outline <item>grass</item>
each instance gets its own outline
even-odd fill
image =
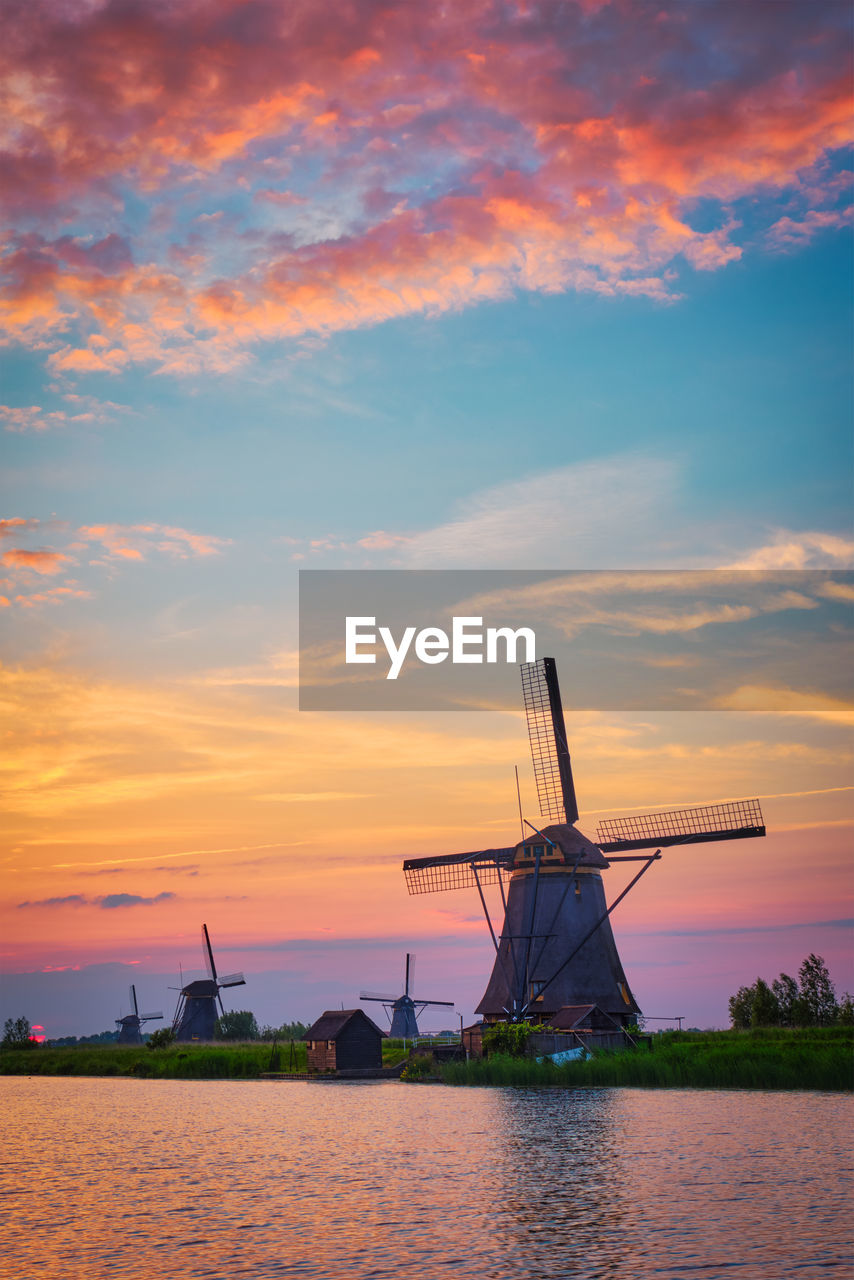
[[[216,1042],[201,1044],[173,1044],[163,1049],[149,1050],[146,1046],[92,1045],[57,1048],[46,1047],[0,1051],[0,1075],[39,1075],[118,1076],[145,1078],[190,1079],[243,1079],[258,1078],[268,1070],[300,1075],[307,1071],[306,1044],[293,1041],[294,1058],[291,1062],[291,1042],[279,1042],[275,1049],[269,1042]],[[398,1064],[405,1056],[402,1040],[387,1039],[382,1042],[383,1066]]]
[[[763,1029],[751,1032],[666,1033],[653,1038],[653,1049],[599,1054],[584,1062],[572,1062],[561,1065],[501,1055],[465,1063],[445,1063],[437,1069],[444,1083],[462,1085],[582,1087],[633,1086],[649,1088],[750,1088],[780,1090],[805,1089],[844,1091],[854,1088],[854,1032],[849,1028],[815,1028],[799,1030]]]
[[[272,1044],[264,1042],[232,1042],[204,1044],[175,1044],[163,1049],[150,1050],[143,1046],[102,1045],[15,1050],[0,1053],[0,1075],[45,1075],[130,1076],[143,1078],[196,1079],[238,1079],[257,1078],[271,1068]],[[306,1045],[296,1042],[295,1047],[295,1063],[290,1065],[290,1044],[278,1044],[279,1064],[271,1069],[299,1073],[306,1071]]]

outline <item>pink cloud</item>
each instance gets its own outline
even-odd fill
[[[14,406],[0,405],[0,421],[6,430],[12,432],[42,431],[87,423],[100,424],[112,422],[118,413],[130,412],[128,407],[109,401],[100,401],[92,396],[69,393],[62,398],[71,405],[72,413],[62,409],[43,410],[41,406]]]
[[[378,530],[364,536],[358,540],[357,545],[368,550],[383,550],[392,549],[410,541],[409,536],[389,533],[383,530]]]
[[[176,375],[237,368],[254,342],[353,328],[415,313],[435,314],[526,291],[574,290],[674,301],[673,265],[721,271],[745,252],[730,205],[789,193],[791,213],[772,222],[768,242],[792,247],[844,221],[828,158],[851,141],[845,15],[835,6],[745,6],[661,6],[650,1],[504,7],[489,0],[462,0],[448,8],[357,0],[331,22],[309,1],[204,0],[189,6],[56,6],[38,0],[18,6],[7,30],[9,144],[0,165],[7,196],[28,230],[4,245],[0,316],[12,338],[44,348],[50,369],[64,377],[115,373],[136,362]],[[126,188],[141,202],[166,196],[135,244],[119,231]],[[51,210],[76,204],[98,234],[50,237]],[[700,233],[690,223],[699,199],[719,203],[720,226]],[[195,228],[186,239],[169,241],[176,191]],[[242,203],[244,224],[218,207],[225,199]]]
[[[202,557],[219,554],[222,548],[230,543],[229,539],[193,532],[177,527],[154,524],[120,525],[115,523],[80,527],[77,533],[85,543],[99,542],[109,555],[121,559],[142,560],[155,550],[177,558]]]
[[[775,222],[768,232],[768,240],[776,246],[788,248],[799,247],[806,243],[823,230],[836,229],[850,225],[854,214],[854,205],[840,210],[809,210],[801,220],[784,217]]]

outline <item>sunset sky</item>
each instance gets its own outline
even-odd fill
[[[52,1035],[97,1033],[128,1009],[128,985],[171,1018],[179,974],[201,969],[200,924],[206,920],[223,969],[247,972],[231,1003],[277,1024],[401,985],[405,951],[417,953],[416,994],[453,1001],[468,1022],[487,982],[492,950],[475,896],[407,897],[402,858],[506,844],[519,837],[513,766],[519,764],[525,813],[537,813],[516,671],[462,712],[297,711],[298,569],[761,570],[770,575],[747,605],[711,599],[701,581],[665,608],[612,579],[608,598],[526,599],[516,615],[552,624],[584,832],[611,814],[761,796],[768,838],[669,852],[613,916],[621,958],[644,1012],[726,1026],[728,994],[821,953],[841,991],[854,988],[850,947],[854,697],[851,691],[852,518],[850,5],[841,2],[653,3],[637,0],[318,4],[269,0],[12,0],[3,27],[0,417],[4,465],[0,552],[4,750],[0,1019],[25,1015]],[[638,634],[677,638],[646,654],[649,672],[668,672],[692,709],[598,707],[571,656],[580,631],[619,668]],[[699,663],[715,658],[714,693],[691,703]],[[829,570],[795,590],[774,572]],[[617,866],[605,878],[610,900],[630,877]]]

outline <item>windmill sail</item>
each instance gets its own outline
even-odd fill
[[[469,888],[497,883],[503,871],[510,872],[515,851],[515,846],[466,853],[436,856],[406,860],[403,865],[408,890],[411,895],[452,889]]]
[[[206,924],[202,924],[202,933],[203,953],[210,978],[216,982],[217,977],[214,959],[208,931]]]
[[[551,658],[544,658],[521,666],[523,697],[541,815],[554,821],[574,824],[579,818],[555,661]]]
[[[239,985],[245,985],[245,977],[243,972],[225,975],[217,979],[219,987],[224,988],[233,987]]]
[[[766,830],[758,800],[740,800],[723,804],[604,820],[598,825],[597,842],[604,853],[615,853],[635,849],[669,846],[687,843],[700,843],[765,836]]]

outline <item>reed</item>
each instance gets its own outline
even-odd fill
[[[552,1062],[498,1055],[465,1063],[445,1063],[438,1069],[444,1082],[457,1085],[531,1086],[564,1088],[630,1086],[650,1088],[736,1088],[786,1090],[798,1089],[848,1091],[854,1088],[854,1040],[850,1029],[826,1028],[774,1034],[715,1032],[666,1034],[654,1038],[652,1052],[641,1049],[615,1053],[601,1053],[583,1062],[570,1062],[557,1067]]]

